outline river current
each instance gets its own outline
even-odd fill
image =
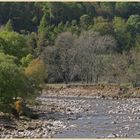
[[[64,122],[65,126],[64,128],[53,136],[55,138],[106,138],[121,137],[126,138],[124,137],[133,138],[140,138],[140,99],[121,99],[117,100],[109,99],[97,99],[91,98],[69,97],[41,97],[37,100],[40,100],[42,102],[43,106],[48,105],[54,105],[54,108],[59,106],[59,110],[55,113],[53,114],[55,119],[59,120],[63,122]],[[42,116],[43,119],[45,119],[45,116]],[[64,110],[65,107],[65,112]]]

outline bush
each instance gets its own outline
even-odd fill
[[[24,94],[25,83],[24,79],[25,79],[23,74],[20,68],[16,65],[14,61],[15,59],[14,57],[7,55],[3,54],[5,53],[0,53],[0,102],[1,106],[3,104],[6,106],[1,110],[8,112],[6,111],[10,111],[7,109],[10,109],[10,104],[12,103],[13,99],[13,97],[22,96],[20,95]]]
[[[28,92],[30,93],[35,92],[33,93],[38,93],[42,88],[42,86],[44,82],[44,76],[45,78],[44,74],[45,76],[46,67],[43,61],[44,60],[42,60],[38,58],[33,60],[32,60],[28,66],[28,67],[25,68],[25,72],[24,73],[27,79],[28,79],[28,83],[29,87],[28,90],[29,90]]]
[[[32,100],[38,95],[37,93],[43,88],[41,87],[44,81],[43,80],[45,71],[45,67],[44,62],[40,59],[35,59],[30,62],[28,66],[24,69],[23,69],[17,65],[16,65],[15,61],[15,57],[9,55],[3,54],[5,53],[0,53],[0,110],[3,112],[8,113],[12,113],[16,116],[14,117],[18,117],[19,113],[23,111],[24,107],[23,109],[22,106],[24,102],[19,102],[21,101],[17,100],[17,97],[21,97],[22,100],[27,102],[29,99],[33,99]]]

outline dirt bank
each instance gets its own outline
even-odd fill
[[[89,85],[58,85],[54,84],[56,85],[46,85],[46,87],[43,91],[43,95],[46,96],[64,96],[81,97],[108,97],[117,98],[126,97],[126,98],[130,97],[135,98],[139,98],[140,96],[140,89],[139,87],[135,88],[123,86],[110,84],[110,85],[105,84]]]

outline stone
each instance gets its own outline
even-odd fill
[[[117,122],[113,121],[112,124],[117,124]]]
[[[68,107],[66,111],[71,112],[69,111],[73,111],[69,108]]]
[[[107,136],[109,138],[113,138],[117,137],[117,135],[112,133]]]

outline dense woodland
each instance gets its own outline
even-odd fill
[[[20,96],[23,98],[32,97],[42,89],[44,81],[48,83],[99,83],[103,82],[108,83],[118,83],[116,84],[128,83],[134,86],[140,86],[140,14],[140,2],[76,2],[70,3],[58,2],[32,3],[28,2],[24,3],[12,2],[1,2],[0,5],[0,95],[1,103],[0,107],[3,108],[2,104],[8,103],[10,109],[10,103],[13,97]]]

